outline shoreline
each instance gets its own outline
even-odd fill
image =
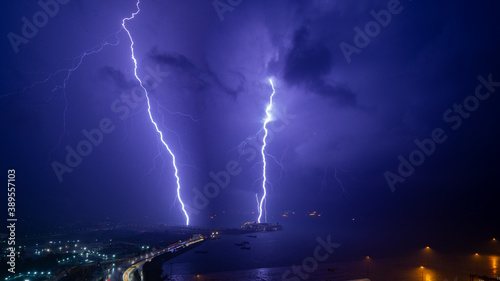
[[[144,281],[149,281],[166,280],[167,276],[162,279],[163,271],[163,264],[168,261],[187,252],[191,251],[205,242],[207,241],[203,239],[203,241],[190,245],[180,250],[173,252],[168,252],[154,258],[150,261],[145,263],[142,268],[144,279]]]

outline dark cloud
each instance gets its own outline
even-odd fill
[[[341,105],[350,106],[354,106],[357,102],[355,94],[345,85],[341,85],[333,86],[328,84],[323,80],[319,80],[312,82],[310,87],[315,93],[326,96],[326,97],[330,97],[334,98],[337,103]]]
[[[182,76],[187,75],[189,80],[192,85],[196,85],[197,91],[206,90],[211,87],[217,89],[218,89],[232,97],[236,97],[238,93],[242,92],[244,89],[244,83],[245,79],[243,74],[238,73],[234,73],[240,82],[236,88],[232,88],[225,84],[216,72],[210,69],[203,69],[198,67],[187,57],[181,54],[174,54],[158,53],[157,49],[154,49],[149,55],[152,60],[168,67]]]
[[[163,64],[171,67],[180,71],[188,73],[192,73],[196,70],[196,66],[189,59],[183,55],[179,54],[159,54],[155,48],[150,55],[151,58],[156,61]]]
[[[118,87],[122,90],[124,89],[128,89],[131,84],[129,80],[128,82],[124,74],[119,70],[110,66],[105,66],[100,69],[99,74],[99,78],[100,77],[104,80],[112,81]]]
[[[331,52],[324,42],[311,40],[310,31],[304,26],[295,31],[293,39],[293,46],[286,56],[285,61],[284,79],[291,85],[301,85],[305,87],[308,92],[312,92],[325,97],[329,97],[335,99],[337,103],[341,105],[352,106],[356,105],[356,96],[346,85],[332,85],[326,81],[325,76],[329,74],[332,69],[333,63]]]
[[[324,44],[320,43],[310,42],[309,37],[309,32],[306,27],[302,27],[295,32],[293,40],[293,46],[285,58],[286,62],[285,64],[284,77],[289,84],[297,84],[306,81],[314,81],[329,73],[332,66],[331,54],[329,50]]]

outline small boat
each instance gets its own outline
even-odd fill
[[[257,238],[257,236],[255,235],[247,235],[247,237],[253,238]]]
[[[235,243],[235,246],[239,246],[240,247],[246,245],[243,243]]]
[[[246,245],[250,243],[247,241],[242,241],[242,244]]]
[[[195,252],[195,253],[200,254],[205,254],[209,252],[207,251],[198,250],[196,251]]]
[[[241,249],[249,250],[252,248],[249,246],[245,246],[241,247]]]

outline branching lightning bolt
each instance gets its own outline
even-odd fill
[[[261,150],[262,159],[263,163],[263,177],[262,184],[263,194],[259,206],[259,210],[258,223],[262,222],[261,221],[263,205],[267,195],[266,184],[267,180],[266,171],[267,162],[266,161],[266,145],[267,145],[266,141],[268,134],[267,124],[272,120],[271,112],[273,105],[273,98],[275,94],[275,90],[274,85],[272,79],[268,79],[271,85],[273,91],[269,99],[269,103],[266,108],[266,119],[264,120],[263,129],[264,130],[263,143]]]
[[[24,93],[28,90],[44,83],[53,82],[55,85],[51,91],[53,95],[59,89],[65,90],[68,82],[71,76],[82,64],[87,56],[91,56],[100,52],[107,46],[116,46],[120,43],[119,40],[118,35],[121,29],[106,36],[102,42],[98,45],[84,51],[72,60],[73,66],[66,68],[60,69],[54,72],[47,75],[45,79],[38,81],[33,82],[31,85],[26,86],[20,91],[11,92],[0,96],[0,98],[10,97],[11,95]],[[59,82],[56,81],[58,75],[63,75],[63,81]],[[115,42],[109,42],[109,39],[114,37]],[[47,101],[48,103],[53,97],[52,95]]]
[[[339,170],[344,173],[350,175],[342,169],[336,168],[334,168],[334,177],[337,182],[339,185],[342,191],[342,193],[344,196],[344,197],[348,198],[348,197],[345,191],[346,191],[344,185],[342,181],[339,177],[338,174],[338,170]],[[327,173],[328,167],[326,167],[323,175],[322,186],[321,184],[322,190],[327,184]]]
[[[142,81],[139,77],[137,73],[138,64],[135,57],[134,48],[134,42],[130,32],[126,27],[125,22],[134,19],[135,16],[141,11],[139,7],[140,0],[138,0],[136,4],[137,10],[130,17],[122,19],[122,26],[127,33],[131,43],[130,47],[131,49],[131,57],[134,63],[134,75],[139,83],[141,88],[144,90],[148,107],[147,106],[149,117],[151,122],[154,126],[160,138],[161,142],[172,157],[172,164],[174,168],[175,172],[174,174],[176,179],[177,189],[177,198],[181,205],[182,210],[186,218],[186,225],[189,225],[189,216],[186,211],[185,206],[181,198],[180,191],[181,187],[178,172],[175,155],[165,141],[163,137],[163,133],[159,128],[153,117],[151,110],[151,103],[150,98],[148,92],[144,86]]]
[[[140,85],[146,94],[148,105],[148,111],[150,118],[159,134],[161,142],[167,149],[172,157],[175,170],[175,174],[177,182],[177,197],[181,203],[183,211],[186,217],[186,224],[189,224],[189,219],[182,200],[180,196],[180,182],[177,169],[175,157],[163,139],[163,136],[157,125],[154,121],[151,112],[150,100],[147,92],[137,74],[137,62],[134,56],[134,51],[133,47],[134,43],[130,32],[125,26],[125,22],[134,18],[140,11],[139,7],[140,1],[138,0],[136,4],[137,11],[128,18],[123,18],[121,26],[119,30],[106,36],[102,42],[96,46],[84,51],[72,60],[72,65],[69,67],[60,69],[54,72],[47,74],[43,80],[36,81],[20,90],[0,95],[0,98],[7,98],[16,94],[21,94],[25,93],[29,90],[35,88],[36,86],[52,82],[54,86],[51,91],[51,95],[47,98],[44,105],[48,104],[54,97],[57,91],[61,90],[64,103],[63,120],[63,131],[59,138],[59,144],[50,151],[49,155],[51,155],[56,148],[60,146],[63,138],[65,134],[68,134],[66,130],[66,117],[68,110],[68,103],[66,95],[66,88],[72,74],[78,70],[87,57],[101,52],[106,46],[117,46],[120,42],[118,35],[122,30],[122,29],[126,31],[131,42],[132,59],[133,59],[135,65],[134,74]],[[170,114],[188,117],[194,121],[199,121],[188,115],[177,112],[172,112],[163,107],[161,108],[165,110]],[[62,76],[62,81],[57,81],[59,76]],[[159,154],[157,157],[161,157]]]
[[[54,84],[54,86],[51,91],[51,95],[47,97],[44,104],[39,106],[43,106],[48,104],[54,98],[57,91],[61,89],[64,108],[62,115],[62,128],[63,130],[59,136],[58,144],[49,151],[48,163],[54,151],[61,146],[64,136],[70,136],[66,129],[66,118],[68,111],[68,101],[66,92],[66,88],[73,73],[77,71],[83,63],[86,57],[99,53],[107,46],[117,46],[120,42],[118,36],[121,30],[121,27],[119,30],[106,36],[100,44],[84,51],[72,60],[72,66],[65,68],[59,69],[54,72],[47,74],[45,78],[34,82],[19,91],[14,91],[0,96],[0,98],[6,98],[18,94],[23,94],[39,85],[42,85],[50,82]],[[63,81],[58,81],[60,75]]]
[[[257,208],[258,210],[260,206],[259,197],[258,199],[258,195],[256,192],[255,196],[256,198]]]

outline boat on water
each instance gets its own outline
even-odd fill
[[[208,252],[209,251],[198,250],[196,251],[195,252],[195,253],[200,254],[207,254]]]
[[[245,246],[241,247],[241,249],[249,250],[252,248],[249,246]]]
[[[247,241],[242,241],[242,244],[246,244],[245,245],[250,243]]]
[[[257,238],[257,235],[247,235],[247,237],[253,238]]]
[[[235,246],[239,246],[240,247],[246,245],[243,243],[235,243]]]

